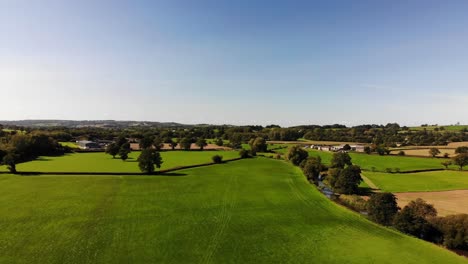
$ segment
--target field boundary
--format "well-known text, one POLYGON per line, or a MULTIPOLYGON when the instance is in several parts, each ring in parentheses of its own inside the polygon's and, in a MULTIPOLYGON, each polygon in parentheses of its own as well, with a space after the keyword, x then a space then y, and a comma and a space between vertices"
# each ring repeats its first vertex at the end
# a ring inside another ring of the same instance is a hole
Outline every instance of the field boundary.
POLYGON ((156 171, 150 174, 141 172, 73 172, 69 171, 61 172, 52 172, 30 171, 19 171, 15 173, 7 172, 0 172, 0 174, 12 174, 24 176, 48 175, 101 175, 114 176, 112 175, 121 176, 127 176, 134 175, 138 176, 159 175, 164 176, 164 174, 177 171, 186 169, 202 167, 226 163, 239 160, 243 158, 238 158, 228 159, 223 161, 222 163, 217 163, 213 162, 191 165, 174 167, 172 168, 156 171))

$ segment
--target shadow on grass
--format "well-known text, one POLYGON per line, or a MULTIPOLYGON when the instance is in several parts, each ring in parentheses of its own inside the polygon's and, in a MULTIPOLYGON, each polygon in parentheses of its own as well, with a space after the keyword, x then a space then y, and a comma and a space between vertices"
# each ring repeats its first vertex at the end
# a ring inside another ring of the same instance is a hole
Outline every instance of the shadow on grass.
POLYGON ((359 195, 362 195, 367 196, 372 194, 374 192, 378 190, 374 189, 373 189, 369 187, 359 187, 359 195))

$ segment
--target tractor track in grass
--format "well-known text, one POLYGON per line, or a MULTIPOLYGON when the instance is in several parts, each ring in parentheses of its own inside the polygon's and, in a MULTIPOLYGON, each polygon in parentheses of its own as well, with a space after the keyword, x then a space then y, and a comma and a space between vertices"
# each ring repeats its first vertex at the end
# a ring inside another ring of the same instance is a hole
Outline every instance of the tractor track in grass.
POLYGON ((220 212, 217 218, 218 222, 216 227, 216 231, 211 239, 211 241, 207 248, 206 253, 201 259, 201 263, 211 263, 212 259, 218 248, 232 217, 232 210, 235 206, 236 201, 237 197, 237 192, 238 182, 237 175, 231 175, 230 177, 223 196, 220 212))

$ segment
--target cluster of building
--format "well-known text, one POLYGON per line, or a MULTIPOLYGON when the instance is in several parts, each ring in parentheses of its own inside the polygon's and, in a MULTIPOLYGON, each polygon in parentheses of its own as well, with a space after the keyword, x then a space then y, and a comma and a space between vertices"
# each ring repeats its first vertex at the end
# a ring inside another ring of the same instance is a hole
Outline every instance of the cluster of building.
POLYGON ((309 146, 309 148, 324 151, 343 152, 343 151, 348 152, 346 151, 364 152, 365 145, 356 144, 350 145, 348 146, 351 148, 345 148, 346 144, 341 144, 343 145, 313 145, 309 146))
POLYGON ((114 141, 108 140, 98 140, 94 141, 84 140, 80 140, 76 141, 77 144, 80 149, 89 150, 104 150, 107 146, 108 145, 112 143, 114 141))

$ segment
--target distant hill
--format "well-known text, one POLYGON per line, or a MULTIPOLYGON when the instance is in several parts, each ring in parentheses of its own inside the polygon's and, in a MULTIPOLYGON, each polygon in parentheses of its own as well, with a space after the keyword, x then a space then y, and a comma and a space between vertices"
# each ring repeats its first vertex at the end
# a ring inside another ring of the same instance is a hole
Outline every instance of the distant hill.
POLYGON ((133 127, 189 127, 193 125, 182 124, 173 122, 163 122, 141 121, 127 121, 105 120, 17 120, 13 121, 0 121, 0 124, 7 126, 37 127, 74 127, 72 128, 86 127, 116 128, 133 127))

